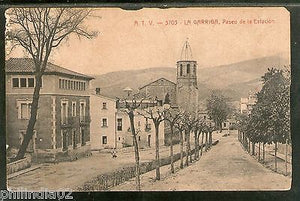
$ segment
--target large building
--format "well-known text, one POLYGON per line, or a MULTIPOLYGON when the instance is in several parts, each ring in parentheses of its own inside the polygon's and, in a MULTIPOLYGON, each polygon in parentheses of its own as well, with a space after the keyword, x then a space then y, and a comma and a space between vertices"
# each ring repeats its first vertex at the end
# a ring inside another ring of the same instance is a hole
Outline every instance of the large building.
MULTIPOLYGON (((42 78, 42 86, 40 92, 37 120, 35 125, 34 134, 27 151, 32 153, 35 157, 32 158, 41 162, 46 161, 72 160, 90 154, 90 100, 88 90, 90 81, 93 77, 82 74, 60 67, 49 62, 42 78)), ((30 112, 35 84, 35 78, 34 63, 32 59, 26 58, 12 58, 6 61, 5 69, 6 73, 6 111, 7 121, 6 125, 7 137, 7 144, 12 148, 18 149, 23 140, 30 116, 30 112)))
MULTIPOLYGON (((133 146, 133 141, 129 118, 127 114, 122 107, 118 107, 118 102, 116 98, 105 96, 100 93, 100 88, 96 88, 96 91, 91 93, 91 140, 92 150, 108 149, 115 148, 121 148, 133 146)), ((140 147, 149 147, 154 146, 155 140, 154 142, 155 131, 153 121, 145 118, 137 112, 143 107, 146 107, 147 102, 144 102, 143 106, 136 111, 135 116, 135 127, 137 135, 137 140, 140 147)), ((159 128, 160 135, 159 136, 160 143, 163 144, 164 140, 164 134, 163 136, 164 127, 164 123, 162 122, 159 128)), ((152 106, 149 103, 148 106, 152 106)))

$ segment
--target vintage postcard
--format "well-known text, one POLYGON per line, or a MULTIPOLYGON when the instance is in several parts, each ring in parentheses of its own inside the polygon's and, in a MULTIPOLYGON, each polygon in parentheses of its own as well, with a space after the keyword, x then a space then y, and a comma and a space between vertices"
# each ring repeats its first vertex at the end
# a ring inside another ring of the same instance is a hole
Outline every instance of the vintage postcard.
POLYGON ((6 56, 5 60, 6 88, 6 120, 7 178, 8 189, 18 191, 86 191, 244 191, 287 190, 291 189, 292 169, 292 144, 290 130, 290 13, 283 7, 195 7, 162 9, 156 8, 145 8, 138 10, 124 10, 120 8, 50 8, 42 7, 20 8, 6 9, 6 56))

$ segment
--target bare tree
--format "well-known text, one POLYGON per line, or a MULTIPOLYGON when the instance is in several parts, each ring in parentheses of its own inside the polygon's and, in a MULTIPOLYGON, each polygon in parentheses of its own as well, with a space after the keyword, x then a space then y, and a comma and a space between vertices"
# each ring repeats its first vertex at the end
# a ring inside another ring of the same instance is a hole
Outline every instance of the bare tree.
POLYGON ((72 34, 76 34, 79 38, 84 37, 90 39, 97 35, 97 33, 88 31, 84 24, 84 20, 91 15, 92 10, 90 9, 51 8, 12 8, 7 11, 9 29, 6 33, 6 40, 10 41, 12 50, 17 46, 21 46, 29 56, 33 59, 34 65, 36 85, 35 85, 31 107, 30 117, 24 139, 20 147, 17 155, 15 159, 20 159, 24 157, 28 145, 33 136, 33 132, 36 120, 42 77, 46 69, 48 60, 53 49, 57 47, 72 34))
POLYGON ((190 163, 192 163, 191 149, 190 142, 190 134, 193 129, 194 126, 197 121, 197 119, 196 115, 191 113, 185 112, 183 118, 183 119, 185 126, 185 130, 186 144, 186 166, 190 165, 189 164, 189 160, 188 157, 190 157, 190 163))
POLYGON ((194 126, 194 134, 195 146, 195 150, 194 157, 196 161, 199 157, 199 139, 200 135, 202 132, 205 126, 204 118, 200 116, 199 117, 198 115, 197 120, 194 126))
POLYGON ((149 107, 141 112, 138 113, 148 119, 150 119, 152 120, 155 127, 155 150, 156 154, 155 158, 156 162, 156 180, 160 180, 160 166, 159 147, 159 127, 161 122, 164 121, 164 116, 165 116, 163 107, 159 107, 157 104, 153 107, 149 107))
POLYGON ((179 132, 180 134, 180 168, 183 169, 183 156, 184 158, 183 154, 184 155, 183 151, 184 143, 183 131, 185 130, 185 125, 183 121, 183 116, 182 114, 177 122, 176 120, 175 127, 179 132))
POLYGON ((132 134, 133 139, 133 143, 135 156, 135 166, 136 186, 136 190, 141 190, 140 183, 140 166, 139 149, 137 141, 137 131, 135 130, 134 117, 137 109, 140 108, 144 99, 142 99, 138 101, 134 98, 132 100, 124 99, 118 99, 118 104, 120 107, 120 104, 124 103, 124 107, 123 105, 119 108, 121 108, 121 111, 125 111, 127 114, 130 120, 130 126, 132 134))
POLYGON ((174 109, 170 108, 172 109, 166 111, 165 116, 165 120, 169 122, 171 132, 170 137, 170 151, 171 169, 171 173, 175 173, 174 168, 173 149, 173 139, 175 124, 179 121, 180 121, 181 114, 179 110, 175 108, 174 109))

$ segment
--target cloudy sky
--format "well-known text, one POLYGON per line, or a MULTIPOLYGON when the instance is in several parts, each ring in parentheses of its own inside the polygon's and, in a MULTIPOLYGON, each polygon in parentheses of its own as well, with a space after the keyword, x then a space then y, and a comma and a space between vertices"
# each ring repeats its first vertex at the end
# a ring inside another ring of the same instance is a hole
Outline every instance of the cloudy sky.
MULTIPOLYGON (((289 59, 290 48, 289 15, 288 11, 283 8, 191 8, 155 9, 151 8, 134 11, 127 11, 117 8, 105 8, 94 11, 97 18, 88 19, 86 23, 90 30, 95 30, 100 32, 99 36, 91 40, 82 39, 72 36, 51 54, 50 61, 63 67, 80 72, 90 74, 102 74, 114 71, 155 67, 175 67, 176 61, 180 59, 182 47, 187 38, 191 46, 194 60, 198 60, 199 68, 228 64, 260 57, 278 55, 289 59), (218 19, 218 24, 196 24, 206 19, 211 20, 218 19), (166 21, 174 23, 166 25, 166 21), (141 25, 143 20, 146 26, 141 25), (261 24, 262 20, 267 23, 261 24), (241 20, 245 23, 240 24, 241 20)), ((21 49, 17 49, 7 57, 23 57, 24 53, 21 49)))

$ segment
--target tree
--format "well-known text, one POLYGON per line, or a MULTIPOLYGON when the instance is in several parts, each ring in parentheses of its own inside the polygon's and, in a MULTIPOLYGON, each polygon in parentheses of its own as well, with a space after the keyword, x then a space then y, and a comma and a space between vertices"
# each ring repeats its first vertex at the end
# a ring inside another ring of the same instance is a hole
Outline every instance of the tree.
POLYGON ((194 156, 195 160, 199 159, 199 138, 201 133, 202 133, 205 126, 205 121, 203 117, 199 115, 198 116, 197 120, 194 126, 194 133, 195 147, 195 151, 194 156))
POLYGON ((216 126, 219 127, 220 132, 222 132, 222 122, 226 120, 231 110, 231 109, 227 102, 226 103, 227 99, 223 95, 216 91, 213 91, 211 95, 207 101, 207 108, 208 114, 213 121, 214 121, 216 126))
POLYGON ((144 99, 142 99, 139 101, 137 101, 134 97, 131 101, 127 99, 120 100, 120 99, 117 100, 119 107, 121 103, 124 103, 124 105, 122 109, 126 112, 129 117, 130 122, 130 126, 133 139, 133 143, 135 155, 135 168, 136 186, 136 190, 141 190, 140 183, 140 166, 139 149, 137 141, 137 133, 135 129, 134 118, 136 110, 141 107, 141 105, 144 99))
POLYGON ((269 143, 272 142, 275 144, 275 171, 277 171, 277 149, 278 143, 286 143, 290 141, 290 98, 289 100, 290 73, 274 68, 268 69, 268 71, 263 77, 262 75, 263 86, 261 90, 257 95, 257 110, 263 107, 264 111, 260 110, 264 118, 269 120, 265 124, 267 125, 267 129, 265 129, 267 134, 269 143))
POLYGON ((264 159, 265 153, 264 147, 267 142, 268 144, 275 143, 275 170, 277 170, 277 149, 278 143, 286 143, 290 142, 290 104, 289 95, 290 73, 279 69, 271 68, 262 77, 263 86, 261 90, 257 94, 257 101, 252 110, 247 123, 246 124, 246 134, 249 139, 252 143, 263 143, 263 161, 264 159))
POLYGON ((156 101, 156 106, 150 108, 145 109, 141 112, 138 113, 148 119, 150 119, 152 120, 155 127, 155 146, 156 158, 155 156, 156 164, 156 180, 160 180, 160 167, 159 148, 159 127, 161 122, 164 121, 164 116, 165 116, 163 107, 157 106, 157 102, 156 101))
MULTIPOLYGON (((170 137, 170 151, 171 169, 171 173, 175 173, 174 168, 173 149, 173 139, 175 124, 179 121, 180 121, 181 114, 179 110, 175 108, 170 108, 172 109, 167 110, 164 117, 165 121, 169 122, 171 132, 170 137)), ((165 104, 167 104, 170 102, 165 101, 165 104)), ((167 100, 166 98, 165 100, 167 100)))
POLYGON ((34 128, 36 121, 41 84, 42 77, 47 67, 47 63, 52 51, 57 47, 72 34, 76 34, 79 38, 84 37, 90 39, 96 36, 97 32, 90 32, 83 24, 86 18, 91 16, 92 9, 51 8, 12 8, 7 11, 9 29, 6 34, 6 39, 11 42, 12 49, 20 45, 25 51, 32 58, 34 63, 36 84, 34 89, 33 100, 31 106, 30 117, 24 138, 17 155, 16 160, 23 158, 29 143, 32 138, 34 128))
POLYGON ((180 168, 183 169, 183 156, 184 158, 183 154, 184 155, 183 151, 184 143, 183 131, 185 130, 185 125, 183 121, 183 115, 181 115, 179 119, 178 120, 177 122, 176 120, 175 127, 178 131, 179 129, 180 137, 180 168))
POLYGON ((186 143, 186 166, 190 165, 189 164, 189 162, 188 158, 190 157, 190 162, 192 163, 191 149, 190 142, 190 134, 194 127, 196 122, 197 122, 197 117, 195 113, 193 113, 185 112, 183 116, 183 122, 185 125, 185 131, 186 143))

